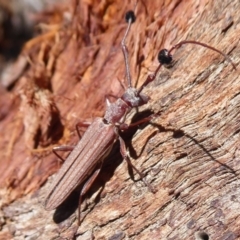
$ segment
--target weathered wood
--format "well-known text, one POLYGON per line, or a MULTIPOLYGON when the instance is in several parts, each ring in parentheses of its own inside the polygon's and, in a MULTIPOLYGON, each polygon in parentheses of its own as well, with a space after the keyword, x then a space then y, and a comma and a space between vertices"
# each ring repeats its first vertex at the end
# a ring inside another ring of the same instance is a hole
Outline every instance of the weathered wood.
MULTIPOLYGON (((13 224, 5 223, 1 234, 13 234, 15 240, 27 235, 33 239, 52 239, 71 238, 77 230, 79 235, 76 239, 158 239, 194 239, 199 231, 205 231, 211 239, 240 239, 239 220, 240 199, 239 180, 239 117, 240 97, 239 70, 234 71, 231 65, 216 53, 198 46, 189 45, 181 48, 174 55, 175 63, 171 69, 162 69, 158 79, 144 90, 151 98, 150 104, 138 111, 149 109, 155 112, 161 111, 161 116, 153 120, 151 125, 147 125, 135 133, 132 142, 130 136, 125 136, 132 162, 145 173, 148 180, 157 191, 154 195, 139 181, 134 182, 129 175, 125 161, 121 164, 121 158, 116 146, 93 188, 86 199, 83 209, 84 218, 81 226, 77 229, 75 215, 66 217, 77 209, 77 194, 67 202, 68 205, 56 211, 46 212, 37 200, 44 197, 44 189, 35 197, 27 196, 4 208, 2 216, 13 224), (58 225, 52 221, 53 215, 55 220, 66 219, 58 225)), ((128 42, 131 61, 131 71, 135 80, 139 76, 138 84, 144 80, 148 74, 157 67, 156 55, 161 48, 170 46, 184 39, 198 40, 213 46, 229 54, 238 67, 240 50, 239 45, 240 16, 236 10, 240 8, 239 0, 207 1, 170 1, 164 4, 151 0, 139 2, 136 13, 137 19, 132 28, 128 42)), ((110 51, 112 55, 105 61, 102 73, 106 73, 106 84, 108 88, 111 81, 124 76, 124 65, 120 47, 110 51), (116 66, 110 64, 113 58, 117 62, 116 66)), ((122 5, 122 1, 116 1, 116 5, 111 5, 102 17, 113 19, 115 26, 119 27, 117 40, 120 41, 124 22, 119 16, 132 7, 130 3, 122 5)), ((83 102, 75 102, 71 111, 77 114, 83 102)), ((99 61, 100 51, 92 61, 99 61)), ((62 83, 66 88, 66 92, 71 93, 66 83, 62 83)), ((136 114, 132 112, 129 120, 136 114)), ((71 81, 70 86, 75 87, 71 81)), ((91 104, 87 102, 90 110, 91 104)), ((61 114, 67 113, 65 109, 61 114)))

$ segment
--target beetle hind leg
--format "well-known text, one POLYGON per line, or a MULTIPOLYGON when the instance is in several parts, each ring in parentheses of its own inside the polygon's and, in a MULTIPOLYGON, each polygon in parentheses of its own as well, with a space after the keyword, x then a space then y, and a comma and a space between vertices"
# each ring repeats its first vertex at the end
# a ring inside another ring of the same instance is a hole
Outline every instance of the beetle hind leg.
POLYGON ((80 226, 81 222, 81 208, 82 198, 88 191, 93 184, 100 172, 102 168, 102 163, 101 161, 99 168, 98 167, 95 171, 85 183, 82 189, 81 190, 79 198, 78 213, 78 226, 80 226))
POLYGON ((128 165, 136 171, 139 175, 144 184, 147 186, 150 192, 155 193, 155 191, 153 187, 152 187, 150 183, 149 183, 144 179, 144 175, 132 164, 129 158, 127 153, 126 146, 123 139, 119 136, 120 146, 120 150, 121 154, 125 161, 126 160, 128 164, 128 165))

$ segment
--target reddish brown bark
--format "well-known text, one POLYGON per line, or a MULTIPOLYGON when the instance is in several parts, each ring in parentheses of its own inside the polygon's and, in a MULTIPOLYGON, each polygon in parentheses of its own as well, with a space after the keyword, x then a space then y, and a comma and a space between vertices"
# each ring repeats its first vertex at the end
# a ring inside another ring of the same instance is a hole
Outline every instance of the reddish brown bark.
MULTIPOLYGON (((78 230, 79 235, 77 239, 157 239, 195 239, 197 232, 202 231, 207 233, 211 239, 239 239, 239 211, 240 205, 239 176, 239 113, 240 99, 239 70, 234 71, 231 65, 216 53, 198 46, 187 45, 176 51, 174 55, 175 62, 172 68, 168 69, 163 68, 157 80, 144 90, 151 98, 150 103, 139 111, 150 109, 154 112, 161 111, 161 116, 152 121, 154 124, 148 125, 136 133, 133 137, 125 136, 133 163, 146 174, 147 179, 158 192, 151 194, 141 181, 134 182, 129 176, 125 161, 120 165, 120 156, 116 147, 82 207, 84 219, 78 230)), ((25 235, 31 235, 34 239, 71 238, 77 229, 75 215, 66 216, 74 211, 67 207, 56 211, 54 220, 67 219, 58 226, 52 220, 54 212, 46 212, 39 203, 39 199, 44 198, 45 190, 33 196, 27 195, 40 187, 52 173, 57 170, 58 162, 50 150, 54 145, 71 144, 78 139, 74 131, 75 123, 80 120, 90 119, 95 116, 101 116, 104 110, 104 95, 109 94, 119 95, 122 90, 118 80, 124 79, 125 70, 120 44, 126 25, 123 18, 125 12, 132 8, 133 4, 120 1, 86 1, 79 6, 68 6, 61 8, 56 28, 48 28, 46 33, 26 45, 23 54, 29 56, 32 62, 19 78, 11 93, 5 91, 1 96, 1 113, 4 117, 1 121, 1 136, 0 145, 1 177, 2 222, 4 239, 20 239, 25 235), (63 20, 63 11, 75 17, 63 20), (25 194, 24 198, 15 200, 25 194), (9 205, 12 200, 16 201, 9 205)), ((239 1, 223 1, 214 3, 210 1, 171 1, 163 3, 148 0, 138 3, 136 11, 137 19, 132 28, 127 41, 131 60, 130 69, 138 87, 158 65, 156 57, 159 50, 171 46, 184 39, 198 40, 213 46, 230 55, 238 67, 240 18, 237 10, 240 6, 239 1)), ((129 122, 134 114, 134 110, 129 117, 129 122)), ((77 195, 72 198, 76 201, 77 195)))

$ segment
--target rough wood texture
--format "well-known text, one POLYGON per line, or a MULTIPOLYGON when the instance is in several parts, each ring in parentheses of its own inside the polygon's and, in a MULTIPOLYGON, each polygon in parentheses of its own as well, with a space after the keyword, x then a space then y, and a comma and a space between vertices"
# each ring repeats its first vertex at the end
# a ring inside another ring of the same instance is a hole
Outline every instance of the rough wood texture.
MULTIPOLYGON (((79 234, 76 239, 169 239, 197 239, 197 233, 204 231, 211 239, 218 240, 240 239, 239 220, 240 199, 239 180, 240 159, 239 140, 239 117, 240 97, 239 70, 234 71, 231 65, 216 53, 198 46, 189 45, 181 48, 174 53, 175 65, 169 69, 163 68, 157 80, 144 90, 151 98, 150 103, 139 111, 150 109, 154 112, 161 111, 161 116, 153 120, 152 124, 144 126, 131 136, 125 136, 133 163, 146 174, 147 179, 157 191, 154 195, 139 181, 133 181, 127 170, 127 164, 121 160, 117 144, 108 159, 96 183, 87 197, 82 207, 84 216, 82 224, 78 229, 74 212, 77 207, 77 194, 73 195, 58 211, 46 212, 39 203, 44 196, 46 186, 34 196, 27 196, 3 208, 1 213, 2 239, 71 239, 76 232, 79 234)), ((137 86, 157 67, 156 55, 161 48, 166 48, 184 39, 189 39, 201 41, 220 49, 231 56, 238 68, 240 51, 239 44, 240 16, 239 12, 240 4, 238 0, 208 1, 170 1, 163 4, 151 0, 138 3, 136 12, 137 16, 127 42, 131 59, 131 71, 134 79, 138 79, 137 86)), ((96 25, 100 21, 113 21, 102 37, 104 45, 99 45, 96 39, 96 45, 99 49, 95 52, 94 47, 84 48, 90 56, 81 62, 81 57, 73 57, 71 62, 64 63, 74 67, 70 76, 60 77, 56 74, 51 80, 53 92, 59 95, 70 96, 86 90, 87 96, 81 96, 72 104, 65 103, 65 109, 58 103, 59 114, 65 117, 68 131, 74 127, 74 121, 70 116, 76 113, 77 118, 90 117, 91 108, 99 104, 98 111, 102 110, 103 105, 100 101, 105 89, 101 88, 96 92, 96 86, 103 85, 117 93, 121 89, 116 80, 124 78, 124 66, 119 45, 126 25, 122 19, 125 11, 132 8, 132 4, 116 0, 115 4, 103 5, 91 2, 92 8, 88 7, 86 12, 93 16, 98 13, 98 22, 95 17, 87 19, 92 25, 91 31, 104 24, 96 25), (71 79, 81 64, 86 64, 88 71, 79 74, 84 76, 81 82, 71 79)), ((51 156, 40 161, 46 168, 48 161, 57 161, 51 156)), ((28 181, 42 179, 41 171, 38 178, 29 173, 28 181)), ((136 112, 132 111, 129 117, 129 122, 136 112)), ((67 143, 72 142, 63 134, 67 143)), ((27 161, 21 155, 21 161, 27 161)), ((66 51, 71 56, 75 53, 66 51)), ((134 180, 139 178, 134 173, 134 180)), ((3 189, 1 195, 6 193, 3 189)), ((91 44, 95 41, 91 39, 91 44)), ((39 165, 34 169, 39 169, 39 165)))

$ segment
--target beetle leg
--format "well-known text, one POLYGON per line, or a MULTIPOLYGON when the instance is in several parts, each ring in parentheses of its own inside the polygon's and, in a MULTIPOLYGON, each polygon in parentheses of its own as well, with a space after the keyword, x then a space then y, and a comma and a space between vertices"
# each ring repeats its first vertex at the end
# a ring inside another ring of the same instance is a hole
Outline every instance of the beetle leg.
POLYGON ((156 117, 159 116, 160 113, 155 113, 157 114, 153 114, 148 117, 142 119, 138 121, 128 125, 129 124, 122 123, 120 124, 119 129, 122 130, 126 130, 132 127, 138 126, 138 125, 149 122, 156 117))
POLYGON ((74 148, 74 146, 70 146, 65 145, 61 146, 57 146, 53 147, 53 148, 52 150, 55 155, 63 162, 66 161, 56 152, 59 151, 72 151, 74 148))
POLYGON ((101 170, 103 164, 102 163, 101 161, 100 167, 97 169, 95 171, 91 176, 85 183, 82 189, 81 190, 79 198, 78 217, 78 224, 80 227, 81 221, 81 208, 82 198, 88 191, 96 179, 99 174, 99 173, 101 170))
POLYGON ((85 121, 83 122, 78 122, 76 125, 76 130, 78 134, 80 140, 81 138, 81 136, 79 128, 81 127, 85 127, 86 128, 90 126, 91 124, 91 122, 85 121))
POLYGON ((131 128, 129 127, 134 127, 144 123, 150 122, 151 120, 159 116, 161 114, 159 113, 154 113, 156 114, 152 114, 148 117, 142 119, 129 125, 128 127, 131 128))
MULTIPOLYGON (((56 152, 59 151, 71 151, 73 150, 75 146, 70 146, 64 145, 62 146, 57 146, 53 147, 52 152, 53 150, 53 152, 61 161, 62 162, 66 161, 56 152)), ((92 123, 88 122, 80 122, 76 124, 76 128, 79 138, 81 138, 81 133, 80 135, 79 127, 87 127, 92 123)))
POLYGON ((144 179, 144 175, 132 164, 129 158, 127 153, 126 146, 123 139, 119 136, 120 146, 120 150, 121 154, 125 161, 126 160, 128 164, 128 165, 136 171, 139 175, 141 179, 148 188, 149 190, 150 191, 154 193, 155 191, 151 185, 152 184, 150 184, 144 179))

